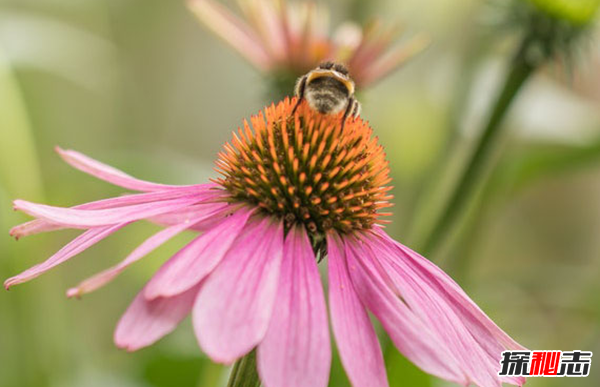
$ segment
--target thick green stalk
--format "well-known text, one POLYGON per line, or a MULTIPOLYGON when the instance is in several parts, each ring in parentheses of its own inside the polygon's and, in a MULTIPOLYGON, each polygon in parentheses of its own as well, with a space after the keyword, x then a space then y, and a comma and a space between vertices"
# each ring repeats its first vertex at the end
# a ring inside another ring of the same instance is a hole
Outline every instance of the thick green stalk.
POLYGON ((256 351, 254 350, 237 361, 234 365, 228 382, 227 387, 259 387, 261 383, 257 372, 256 363, 256 351))
POLYGON ((461 213, 465 205, 471 197, 485 165, 490 155, 495 149, 502 121, 515 97, 518 93, 522 86, 533 72, 535 67, 527 61, 526 55, 530 41, 526 38, 513 61, 503 87, 492 110, 486 125, 458 181, 454 187, 440 215, 437 219, 433 230, 429 235, 421 250, 426 255, 431 253, 442 241, 461 213))

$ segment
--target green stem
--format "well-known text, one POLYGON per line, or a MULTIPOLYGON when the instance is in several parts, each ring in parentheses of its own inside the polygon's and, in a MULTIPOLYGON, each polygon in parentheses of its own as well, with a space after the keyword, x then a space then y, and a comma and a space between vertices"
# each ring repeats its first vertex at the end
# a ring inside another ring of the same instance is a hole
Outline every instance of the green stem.
POLYGON ((228 382, 227 387, 259 387, 261 383, 256 367, 256 351, 254 350, 237 361, 234 365, 228 382))
POLYGON ((426 255, 431 253, 444 239, 447 233, 453 225, 471 196, 490 154, 495 150, 496 140, 500 132, 500 125, 515 97, 523 85, 536 68, 525 59, 530 40, 526 38, 523 42, 513 61, 505 82, 481 136, 463 172, 454 188, 433 229, 421 250, 426 255))

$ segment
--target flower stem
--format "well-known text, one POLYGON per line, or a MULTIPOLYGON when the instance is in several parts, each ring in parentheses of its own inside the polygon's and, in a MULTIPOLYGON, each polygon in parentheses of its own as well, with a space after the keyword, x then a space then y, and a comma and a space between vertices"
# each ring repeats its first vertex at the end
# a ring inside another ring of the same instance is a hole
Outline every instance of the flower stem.
POLYGON ((256 367, 256 351, 254 350, 237 361, 234 365, 228 382, 227 387, 259 387, 261 383, 256 367))
POLYGON ((527 59, 527 54, 531 40, 529 38, 525 38, 513 60, 502 89, 493 108, 480 138, 473 151, 467 164, 443 209, 437 219, 433 230, 429 235, 422 248, 423 254, 430 254, 442 242, 462 211, 465 204, 471 196, 489 156, 495 149, 496 139, 500 132, 500 125, 514 99, 535 68, 527 59))

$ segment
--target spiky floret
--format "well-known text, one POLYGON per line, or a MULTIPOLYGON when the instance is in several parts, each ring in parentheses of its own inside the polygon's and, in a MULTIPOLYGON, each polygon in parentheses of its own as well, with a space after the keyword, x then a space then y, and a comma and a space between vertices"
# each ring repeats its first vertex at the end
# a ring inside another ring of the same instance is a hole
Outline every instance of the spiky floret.
POLYGON ((324 115, 310 109, 306 103, 302 103, 292 116, 292 112, 296 99, 286 99, 276 105, 272 105, 253 117, 234 133, 232 142, 225 144, 217 162, 217 169, 224 177, 215 180, 231 194, 232 200, 247 202, 257 206, 267 213, 284 218, 287 226, 302 222, 310 233, 320 233, 332 228, 345 233, 355 230, 366 229, 381 221, 377 217, 390 214, 379 213, 380 209, 390 206, 388 191, 392 188, 385 185, 390 182, 388 165, 383 148, 377 142, 368 123, 359 118, 348 120, 342 129, 341 114, 324 115))

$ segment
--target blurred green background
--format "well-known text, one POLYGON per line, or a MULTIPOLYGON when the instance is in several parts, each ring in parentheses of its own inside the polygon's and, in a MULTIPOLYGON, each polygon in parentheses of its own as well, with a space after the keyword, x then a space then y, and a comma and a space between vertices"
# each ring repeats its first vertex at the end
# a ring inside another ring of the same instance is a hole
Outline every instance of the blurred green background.
MULTIPOLYGON (((60 232, 26 238, 16 242, 7 235, 10 228, 28 218, 11 210, 11 199, 20 198, 67 206, 120 194, 121 190, 72 170, 57 158, 52 147, 73 148, 142 178, 172 184, 205 182, 212 175, 212 160, 243 119, 269 103, 266 81, 254 69, 198 23, 182 1, 148 0, 0 0, 0 273, 3 280, 45 259, 77 234, 60 232)), ((522 92, 504 125, 501 148, 467 215, 445 243, 431 258, 461 282, 473 299, 506 331, 528 348, 600 351, 600 42, 593 33, 570 78, 556 65, 538 72, 522 92)), ((493 8, 478 0, 395 0, 355 1, 330 0, 333 24, 350 18, 361 22, 380 15, 387 22, 410 21, 405 28, 431 35, 433 46, 393 75, 361 94, 364 118, 369 120, 387 151, 394 181, 394 217, 389 232, 397 239, 417 248, 445 189, 469 147, 502 78, 513 42, 493 34, 493 8)), ((188 321, 155 346, 131 354, 116 349, 112 343, 112 331, 122 312, 154 270, 183 243, 181 239, 164 246, 102 290, 78 300, 67 300, 63 292, 84 278, 119 261, 157 227, 139 224, 118 233, 75 259, 32 282, 0 293, 0 386, 203 386, 224 385, 228 368, 212 364, 198 348, 188 321)), ((391 386, 445 386, 449 384, 423 374, 397 355, 387 360, 391 386)), ((588 379, 529 379, 528 386, 600 386, 600 369, 595 359, 588 379)), ((334 361, 330 386, 348 385, 338 360, 334 361)))

